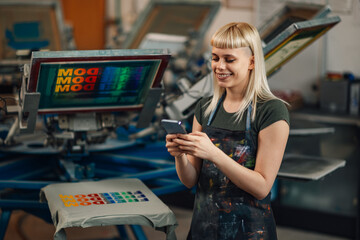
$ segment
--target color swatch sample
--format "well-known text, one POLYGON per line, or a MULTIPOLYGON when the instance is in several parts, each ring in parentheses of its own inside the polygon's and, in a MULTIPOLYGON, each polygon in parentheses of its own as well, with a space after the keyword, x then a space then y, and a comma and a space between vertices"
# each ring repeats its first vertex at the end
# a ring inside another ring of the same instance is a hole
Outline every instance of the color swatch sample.
POLYGON ((59 196, 66 207, 77 207, 81 206, 100 205, 109 204, 126 203, 143 202, 147 202, 150 200, 140 191, 128 191, 126 192, 119 192, 97 193, 85 194, 67 195, 59 194, 59 196))

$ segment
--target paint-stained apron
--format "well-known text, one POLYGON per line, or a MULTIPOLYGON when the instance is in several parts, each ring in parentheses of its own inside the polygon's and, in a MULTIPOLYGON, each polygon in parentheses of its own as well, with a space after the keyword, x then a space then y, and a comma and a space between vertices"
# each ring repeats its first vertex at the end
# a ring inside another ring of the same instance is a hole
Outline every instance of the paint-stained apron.
MULTIPOLYGON (((211 162, 207 160, 203 160, 202 168, 200 174, 196 194, 193 217, 189 234, 187 240, 210 240, 214 239, 221 240, 261 240, 277 240, 276 227, 270 203, 270 193, 264 200, 258 200, 235 185, 211 162)), ((215 115, 216 111, 211 115, 207 125, 204 130, 214 144, 239 164, 251 169, 255 167, 256 152, 257 148, 256 144, 252 141, 250 127, 251 105, 247 112, 246 131, 233 131, 217 128, 210 126, 211 122, 215 115)))

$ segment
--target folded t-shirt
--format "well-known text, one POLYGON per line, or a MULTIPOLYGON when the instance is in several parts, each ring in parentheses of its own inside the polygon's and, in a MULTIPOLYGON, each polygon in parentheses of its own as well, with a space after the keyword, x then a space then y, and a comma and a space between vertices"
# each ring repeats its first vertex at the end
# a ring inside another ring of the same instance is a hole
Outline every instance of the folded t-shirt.
POLYGON ((43 203, 47 201, 56 230, 54 237, 55 240, 62 240, 66 239, 65 227, 84 227, 115 225, 140 225, 149 226, 166 233, 166 239, 170 240, 176 239, 175 230, 177 223, 174 213, 139 179, 108 179, 99 181, 87 181, 72 183, 61 183, 51 184, 41 189, 40 195, 40 199, 43 203))

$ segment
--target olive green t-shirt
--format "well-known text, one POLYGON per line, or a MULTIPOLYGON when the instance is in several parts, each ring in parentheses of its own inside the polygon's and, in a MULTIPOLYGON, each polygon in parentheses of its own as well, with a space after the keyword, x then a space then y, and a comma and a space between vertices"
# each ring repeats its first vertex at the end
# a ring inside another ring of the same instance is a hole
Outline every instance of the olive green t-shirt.
MULTIPOLYGON (((256 143, 257 136, 260 131, 273 123, 278 122, 276 121, 285 120, 290 126, 289 114, 288 110, 285 104, 281 100, 276 99, 261 103, 257 103, 257 107, 255 119, 251 124, 251 132, 253 136, 256 143)), ((226 112, 222 104, 221 104, 215 115, 211 125, 213 127, 225 129, 235 131, 245 131, 246 127, 246 122, 247 110, 243 115, 242 119, 239 122, 235 120, 235 113, 230 113, 226 112)), ((208 97, 200 100, 197 105, 195 109, 195 116, 198 122, 202 125, 203 129, 207 124, 209 116, 204 116, 205 111, 211 98, 212 97, 208 97)))

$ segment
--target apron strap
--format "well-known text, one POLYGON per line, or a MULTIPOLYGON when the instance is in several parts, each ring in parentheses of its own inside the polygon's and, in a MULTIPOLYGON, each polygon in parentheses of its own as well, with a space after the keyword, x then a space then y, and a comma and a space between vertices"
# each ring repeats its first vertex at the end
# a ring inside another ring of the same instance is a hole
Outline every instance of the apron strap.
POLYGON ((226 93, 224 93, 219 100, 216 106, 216 107, 211 113, 207 123, 207 126, 210 126, 211 123, 214 118, 215 114, 217 111, 220 105, 225 97, 226 93))
POLYGON ((246 125, 246 131, 249 131, 251 128, 251 117, 252 109, 252 105, 251 102, 248 108, 247 114, 246 125))
POLYGON ((252 109, 252 105, 251 102, 248 108, 246 122, 246 126, 245 137, 247 141, 251 141, 251 133, 250 135, 251 129, 251 117, 252 109))

